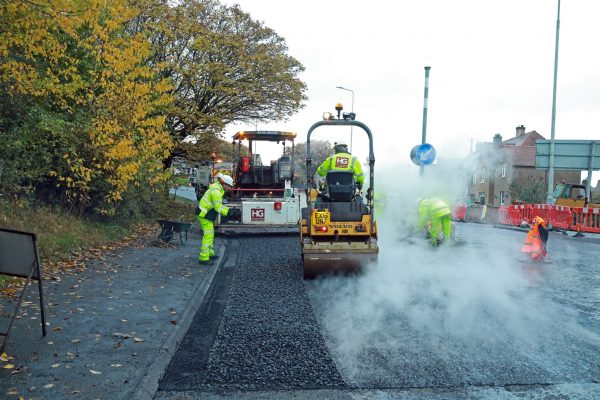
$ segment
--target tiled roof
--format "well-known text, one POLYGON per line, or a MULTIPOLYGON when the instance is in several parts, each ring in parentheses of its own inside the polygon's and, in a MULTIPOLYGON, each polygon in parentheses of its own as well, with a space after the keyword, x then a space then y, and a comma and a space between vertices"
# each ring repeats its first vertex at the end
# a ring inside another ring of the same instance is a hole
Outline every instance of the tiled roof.
POLYGON ((545 138, 541 135, 535 131, 531 131, 520 136, 513 137, 502 142, 503 145, 526 146, 535 146, 535 141, 538 139, 545 140, 545 138))
POLYGON ((510 158, 512 166, 535 167, 535 162, 536 150, 535 145, 531 146, 517 145, 516 146, 510 145, 503 145, 502 147, 508 154, 510 158))

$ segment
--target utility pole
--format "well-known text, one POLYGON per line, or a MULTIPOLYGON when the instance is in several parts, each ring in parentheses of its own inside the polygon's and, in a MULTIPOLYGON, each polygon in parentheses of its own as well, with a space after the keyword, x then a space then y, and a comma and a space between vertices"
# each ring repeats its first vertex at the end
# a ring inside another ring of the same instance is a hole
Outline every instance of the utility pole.
POLYGON ((559 40, 560 16, 560 0, 558 0, 558 6, 556 27, 555 50, 554 70, 553 91, 552 107, 551 132, 550 146, 549 163, 548 175, 547 198, 547 203, 550 203, 553 199, 554 179, 554 175, 555 131, 556 103, 557 77, 558 58, 559 40))
MULTIPOLYGON (((421 144, 426 144, 426 132, 427 120, 428 102, 429 80, 429 75, 431 67, 429 66, 425 66, 425 74, 424 97, 423 117, 422 128, 422 137, 421 144)), ((420 175, 422 176, 424 173, 424 167, 422 164, 420 167, 420 175)))

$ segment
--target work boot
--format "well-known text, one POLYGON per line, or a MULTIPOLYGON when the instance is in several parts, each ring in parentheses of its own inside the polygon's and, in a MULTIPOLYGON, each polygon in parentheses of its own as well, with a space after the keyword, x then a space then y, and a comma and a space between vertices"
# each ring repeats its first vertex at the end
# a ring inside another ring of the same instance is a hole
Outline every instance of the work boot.
POLYGON ((219 258, 220 257, 216 254, 210 256, 210 260, 215 260, 219 258))
POLYGON ((214 265, 214 260, 208 259, 210 260, 199 260, 199 265, 214 265))

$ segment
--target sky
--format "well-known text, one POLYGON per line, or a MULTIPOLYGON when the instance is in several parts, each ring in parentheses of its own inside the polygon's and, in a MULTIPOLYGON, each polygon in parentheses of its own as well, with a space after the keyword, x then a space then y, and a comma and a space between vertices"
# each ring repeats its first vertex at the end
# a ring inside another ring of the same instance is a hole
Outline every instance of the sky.
MULTIPOLYGON (((373 132, 377 166, 410 165, 410 149, 421 142, 424 97, 425 65, 431 66, 426 138, 436 149, 439 158, 465 158, 474 143, 490 140, 498 132, 506 139, 515 136, 515 128, 523 124, 528 132, 534 130, 550 140, 557 11, 557 0, 446 0, 348 1, 222 0, 225 5, 238 4, 255 19, 261 21, 286 40, 290 54, 301 62, 307 69, 299 76, 308 86, 306 106, 287 121, 256 125, 259 130, 285 130, 298 132, 298 141, 305 141, 309 127, 321 119, 324 111, 334 112, 335 103, 340 102, 373 132), (355 92, 339 90, 339 85, 355 92)), ((600 53, 597 48, 600 37, 600 0, 563 0, 561 4, 555 139, 600 140, 600 53)), ((350 142, 350 129, 318 128, 311 139, 350 142)), ((366 134, 356 127, 352 134, 352 152, 362 160, 368 156, 366 134)), ((227 138, 242 129, 253 130, 255 125, 229 125, 225 132, 227 138)), ((267 151, 263 159, 276 158, 278 147, 267 151)), ((595 172, 593 182, 600 178, 595 172)))

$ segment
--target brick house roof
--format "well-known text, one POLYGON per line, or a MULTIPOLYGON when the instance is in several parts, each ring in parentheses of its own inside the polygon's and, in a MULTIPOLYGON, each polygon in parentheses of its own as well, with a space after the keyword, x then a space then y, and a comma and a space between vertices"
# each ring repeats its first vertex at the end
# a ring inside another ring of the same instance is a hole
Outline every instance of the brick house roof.
POLYGON ((506 140, 501 143, 502 149, 506 152, 513 166, 526 167, 531 167, 535 168, 535 158, 536 152, 535 141, 539 139, 544 140, 545 138, 536 131, 531 131, 506 140))
POLYGON ((511 163, 511 165, 515 166, 524 167, 535 167, 535 162, 536 150, 535 146, 515 146, 509 145, 507 146, 502 146, 504 151, 507 153, 511 163))
POLYGON ((545 138, 541 135, 535 131, 531 131, 522 135, 513 137, 502 142, 502 145, 526 146, 535 146, 535 141, 538 139, 545 140, 545 138))

